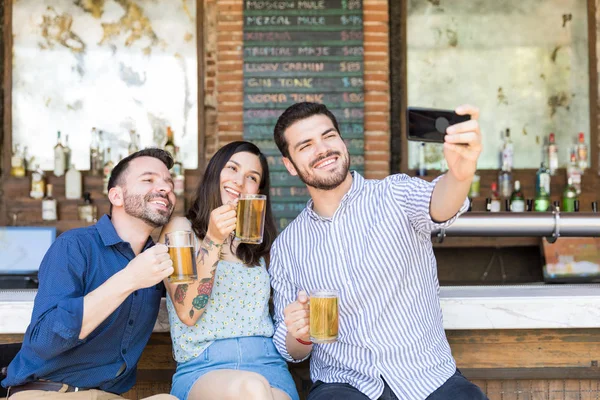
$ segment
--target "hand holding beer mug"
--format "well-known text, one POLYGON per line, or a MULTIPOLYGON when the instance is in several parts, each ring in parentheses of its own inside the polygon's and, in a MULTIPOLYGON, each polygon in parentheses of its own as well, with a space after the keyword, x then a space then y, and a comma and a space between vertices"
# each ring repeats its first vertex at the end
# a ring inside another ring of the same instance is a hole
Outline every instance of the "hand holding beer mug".
POLYGON ((193 232, 187 231, 176 231, 165 234, 165 243, 168 248, 168 253, 173 263, 174 273, 167 279, 172 283, 190 283, 197 279, 196 264, 194 249, 194 236, 193 232))
POLYGON ((262 243, 266 210, 266 196, 258 194, 241 194, 238 201, 237 208, 236 238, 243 243, 258 244, 262 243))
POLYGON ((339 324, 338 317, 339 312, 338 307, 338 299, 339 295, 337 290, 329 290, 317 289, 310 292, 310 338, 313 343, 332 343, 336 341, 338 337, 338 328, 339 324))

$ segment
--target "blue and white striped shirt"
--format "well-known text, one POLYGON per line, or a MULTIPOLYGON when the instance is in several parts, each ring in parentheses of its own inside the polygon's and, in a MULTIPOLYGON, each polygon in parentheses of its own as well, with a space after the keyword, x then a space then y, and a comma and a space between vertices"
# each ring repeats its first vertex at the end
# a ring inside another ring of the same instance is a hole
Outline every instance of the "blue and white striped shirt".
MULTIPOLYGON (((300 214, 278 237, 271 251, 270 273, 274 296, 276 330, 274 336, 275 345, 286 360, 293 361, 286 349, 285 340, 287 333, 283 313, 285 307, 296 300, 299 289, 307 291, 318 288, 339 290, 339 338, 334 344, 314 344, 311 359, 311 380, 327 382, 348 383, 372 399, 377 399, 384 390, 383 377, 399 399, 413 400, 426 398, 454 374, 456 367, 443 327, 436 262, 431 243, 431 230, 452 224, 455 218, 440 224, 431 220, 429 209, 434 183, 400 174, 390 176, 383 180, 367 180, 353 171, 353 183, 332 218, 322 218, 312 210, 312 199, 300 214)), ((467 198, 457 216, 468 208, 467 198)))

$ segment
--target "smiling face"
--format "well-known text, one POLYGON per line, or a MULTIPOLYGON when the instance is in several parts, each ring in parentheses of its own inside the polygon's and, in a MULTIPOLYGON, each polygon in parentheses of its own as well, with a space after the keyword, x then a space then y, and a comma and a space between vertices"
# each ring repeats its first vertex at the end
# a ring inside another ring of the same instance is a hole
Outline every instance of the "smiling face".
POLYGON ((260 189, 260 185, 263 173, 261 164, 258 156, 249 152, 239 152, 232 155, 220 173, 220 190, 222 203, 226 204, 237 199, 240 194, 258 194, 260 189))
POLYGON ((308 186, 322 190, 332 190, 336 188, 347 178, 350 164, 349 154, 346 146, 331 120, 326 115, 318 114, 296 122, 287 128, 284 134, 288 144, 289 158, 283 158, 284 163, 290 174, 298 176, 308 186))
POLYGON ((142 220, 152 227, 157 227, 165 225, 168 222, 175 205, 176 199, 173 189, 173 183, 170 172, 164 164, 158 159, 151 157, 140 157, 131 161, 127 169, 124 181, 124 185, 120 185, 123 195, 123 206, 126 213, 142 220))

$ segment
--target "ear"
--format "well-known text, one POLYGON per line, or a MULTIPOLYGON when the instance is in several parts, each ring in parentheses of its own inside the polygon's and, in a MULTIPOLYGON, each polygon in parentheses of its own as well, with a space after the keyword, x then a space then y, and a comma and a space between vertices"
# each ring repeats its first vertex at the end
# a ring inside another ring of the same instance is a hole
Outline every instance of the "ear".
POLYGON ((122 187, 116 186, 112 188, 111 188, 108 194, 108 196, 109 200, 114 207, 123 207, 124 203, 124 199, 122 187))
POLYGON ((293 176, 297 176, 298 174, 298 173, 296 169, 290 160, 286 157, 282 157, 282 160, 285 166, 289 173, 293 176))

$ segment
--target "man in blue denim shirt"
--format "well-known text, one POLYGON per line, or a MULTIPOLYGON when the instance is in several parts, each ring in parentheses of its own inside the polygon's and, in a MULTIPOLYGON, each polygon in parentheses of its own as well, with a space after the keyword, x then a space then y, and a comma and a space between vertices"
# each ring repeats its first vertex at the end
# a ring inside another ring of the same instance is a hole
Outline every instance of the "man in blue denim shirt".
MULTIPOLYGON (((105 215, 94 225, 65 232, 53 244, 42 261, 39 272, 40 285, 35 300, 31 322, 25 334, 22 348, 8 368, 7 378, 1 384, 9 388, 9 400, 44 399, 122 399, 118 395, 130 389, 135 383, 137 363, 154 327, 162 293, 162 280, 174 271, 165 245, 155 245, 150 237, 152 231, 168 222, 176 202, 170 171, 173 161, 169 153, 159 149, 146 149, 130 155, 116 165, 108 184, 111 216, 105 215)), ((175 399, 169 395, 156 395, 153 399, 175 399)))

